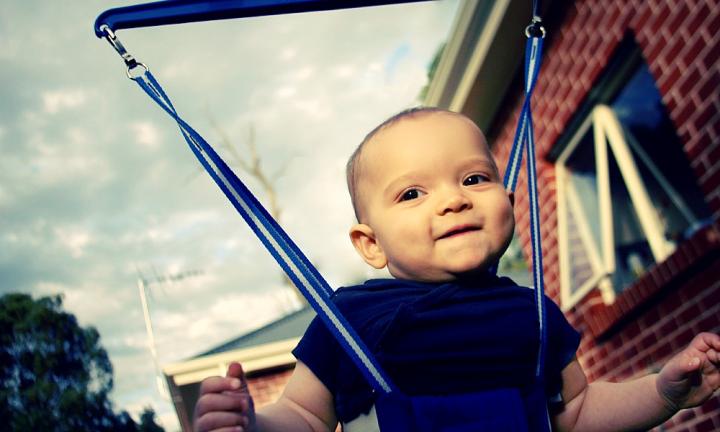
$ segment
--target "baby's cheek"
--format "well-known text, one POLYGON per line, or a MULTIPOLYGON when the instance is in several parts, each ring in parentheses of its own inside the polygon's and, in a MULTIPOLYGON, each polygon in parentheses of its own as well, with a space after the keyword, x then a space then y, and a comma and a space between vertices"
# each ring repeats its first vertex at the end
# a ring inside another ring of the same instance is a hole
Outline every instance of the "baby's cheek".
POLYGON ((507 239, 508 244, 514 234, 515 226, 514 210, 512 206, 507 206, 504 211, 501 215, 501 222, 504 226, 504 235, 507 239))

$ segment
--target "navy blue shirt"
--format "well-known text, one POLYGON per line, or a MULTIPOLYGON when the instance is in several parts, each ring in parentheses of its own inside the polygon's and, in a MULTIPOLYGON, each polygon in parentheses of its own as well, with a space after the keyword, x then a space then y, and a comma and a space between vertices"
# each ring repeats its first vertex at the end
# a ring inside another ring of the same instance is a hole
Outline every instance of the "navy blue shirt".
MULTIPOLYGON (((532 289, 517 286, 511 279, 484 274, 469 280, 438 284, 392 279, 369 280, 362 285, 337 289, 332 299, 367 345, 398 388, 408 395, 437 395, 465 393, 505 387, 525 388, 533 383, 538 349, 538 322, 532 289)), ((295 356, 309 367, 334 396, 336 413, 340 421, 347 422, 368 411, 374 402, 372 390, 355 366, 320 320, 316 317, 293 352, 295 356)), ((552 300, 547 299, 548 346, 545 371, 546 393, 550 396, 556 395, 562 387, 560 372, 573 359, 581 337, 570 325, 552 300)))

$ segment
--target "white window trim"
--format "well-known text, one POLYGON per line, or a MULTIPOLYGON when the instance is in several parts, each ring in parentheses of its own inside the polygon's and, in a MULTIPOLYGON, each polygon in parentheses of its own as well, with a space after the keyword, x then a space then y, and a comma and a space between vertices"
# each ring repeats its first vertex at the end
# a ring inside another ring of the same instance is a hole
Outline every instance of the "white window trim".
MULTIPOLYGON (((598 252, 600 249, 593 238, 590 227, 576 192, 574 188, 568 187, 565 191, 567 202, 571 212, 576 216, 575 219, 580 239, 585 249, 588 253, 588 258, 593 274, 590 278, 583 283, 575 292, 568 292, 570 302, 575 303, 597 285, 600 280, 606 275, 605 266, 598 252)), ((570 284, 569 259, 569 253, 561 254, 561 268, 566 270, 561 276, 561 285, 569 288, 570 284)), ((563 227, 560 231, 563 244, 568 244, 569 236, 568 224, 566 220, 563 220, 563 227)), ((562 204, 563 208, 562 214, 566 215, 565 208, 565 200, 559 200, 558 204, 562 204)), ((561 178, 564 182, 565 173, 564 171, 561 178)), ((611 289, 609 293, 614 294, 611 289)), ((561 176, 557 175, 560 180, 561 176)))
MULTIPOLYGON (((556 165, 558 204, 558 237, 562 310, 568 310, 594 288, 600 289, 604 302, 608 304, 615 302, 615 293, 609 276, 615 271, 615 252, 612 213, 612 199, 610 191, 608 152, 609 147, 617 163, 629 194, 631 203, 635 211, 654 258, 655 262, 663 262, 676 246, 665 239, 663 226, 649 196, 629 147, 630 145, 637 151, 640 146, 627 140, 617 116, 609 106, 598 104, 582 124, 558 158, 556 165), (564 165, 592 124, 593 130, 601 232, 601 242, 600 255, 591 234, 577 198, 577 193, 568 181, 569 173, 564 165), (566 215, 568 210, 573 212, 579 231, 580 238, 588 254, 594 275, 580 287, 573 292, 570 288, 570 262, 569 251, 567 247, 569 235, 566 215)), ((682 201, 674 190, 654 166, 644 152, 640 151, 639 156, 674 200, 682 201)), ((684 215, 688 214, 687 208, 680 208, 684 215)))
MULTIPOLYGON (((608 143, 613 152, 626 185, 633 205, 644 233, 646 236, 656 262, 664 261, 674 249, 674 245, 665 240, 663 225, 655 208, 652 204, 643 181, 640 177, 637 166, 628 146, 622 127, 614 111, 608 105, 597 105, 593 112, 594 123, 596 128, 604 127, 608 143)), ((596 147, 602 144, 596 141, 596 147)))

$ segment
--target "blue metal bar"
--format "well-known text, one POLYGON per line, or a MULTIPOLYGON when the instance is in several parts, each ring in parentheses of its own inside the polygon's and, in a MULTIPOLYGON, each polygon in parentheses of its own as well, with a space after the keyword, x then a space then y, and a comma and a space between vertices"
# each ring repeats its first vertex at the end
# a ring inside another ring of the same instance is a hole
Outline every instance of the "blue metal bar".
POLYGON ((112 31, 122 29, 215 20, 282 14, 351 8, 423 1, 429 0, 166 0, 106 10, 97 17, 94 27, 96 35, 101 38, 107 35, 100 29, 104 24, 112 31))

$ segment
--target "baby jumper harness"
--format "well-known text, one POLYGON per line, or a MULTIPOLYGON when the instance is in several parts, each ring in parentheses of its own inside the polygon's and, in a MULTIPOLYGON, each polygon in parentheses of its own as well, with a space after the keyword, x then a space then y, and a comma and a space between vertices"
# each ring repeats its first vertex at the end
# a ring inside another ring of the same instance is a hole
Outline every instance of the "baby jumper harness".
POLYGON ((544 31, 539 14, 539 0, 533 0, 531 24, 524 30, 527 37, 525 60, 525 97, 504 179, 505 188, 515 191, 523 152, 527 151, 527 167, 534 290, 539 332, 539 340, 534 382, 523 395, 518 389, 496 389, 476 393, 438 396, 407 396, 396 387, 366 345, 342 315, 330 298, 333 291, 317 270, 243 183, 200 135, 179 116, 169 98, 147 67, 130 55, 115 34, 118 29, 188 22, 345 8, 417 1, 413 0, 218 0, 212 1, 169 0, 107 10, 96 18, 95 32, 98 37, 105 38, 122 57, 127 67, 127 75, 178 124, 181 133, 191 150, 253 231, 305 298, 362 374, 377 396, 372 413, 376 413, 379 430, 386 432, 432 432, 437 431, 458 432, 481 431, 551 431, 543 376, 547 343, 539 213, 535 160, 535 147, 530 102, 541 61, 544 31))

